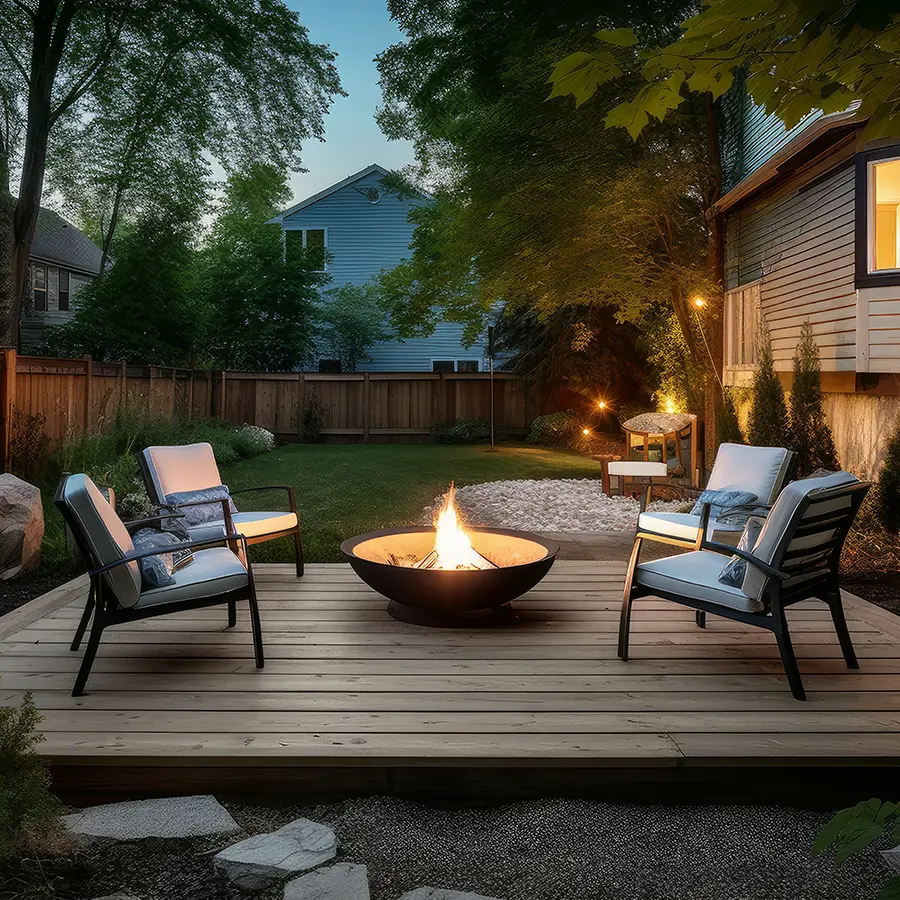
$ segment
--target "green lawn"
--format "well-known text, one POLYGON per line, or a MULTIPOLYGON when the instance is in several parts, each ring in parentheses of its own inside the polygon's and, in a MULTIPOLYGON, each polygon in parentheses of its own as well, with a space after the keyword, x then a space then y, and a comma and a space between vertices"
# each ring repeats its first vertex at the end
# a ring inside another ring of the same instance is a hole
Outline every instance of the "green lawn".
MULTIPOLYGON (((459 485, 512 479, 600 477, 600 464, 582 455, 562 450, 519 446, 502 446, 493 454, 483 446, 412 445, 297 445, 284 446, 266 455, 230 466, 222 476, 232 490, 263 484, 292 484, 295 490, 306 559, 313 562, 341 561, 339 543, 347 537, 375 529, 418 523, 425 508, 454 481, 459 485)), ((281 540, 253 547, 253 559, 259 561, 288 561, 293 557, 290 543, 281 540)))

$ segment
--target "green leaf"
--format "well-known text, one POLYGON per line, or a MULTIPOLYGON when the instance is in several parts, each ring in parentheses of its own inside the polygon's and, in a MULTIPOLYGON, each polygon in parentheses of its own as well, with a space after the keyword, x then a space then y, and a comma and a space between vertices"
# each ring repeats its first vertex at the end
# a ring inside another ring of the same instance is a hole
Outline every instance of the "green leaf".
POLYGON ((613 45, 624 47, 633 47, 637 42, 637 38, 631 28, 625 27, 620 27, 609 30, 599 30, 593 35, 597 39, 613 45))
POLYGON ((877 900, 900 900, 900 875, 890 879, 882 888, 877 896, 877 900))
POLYGON ((818 836, 813 846, 813 855, 819 854, 836 842, 845 826, 850 820, 853 814, 853 809, 847 808, 839 811, 826 825, 818 836))
POLYGON ((841 864, 851 856, 868 846, 882 835, 884 830, 881 825, 869 824, 857 828, 843 840, 836 852, 836 861, 841 864))

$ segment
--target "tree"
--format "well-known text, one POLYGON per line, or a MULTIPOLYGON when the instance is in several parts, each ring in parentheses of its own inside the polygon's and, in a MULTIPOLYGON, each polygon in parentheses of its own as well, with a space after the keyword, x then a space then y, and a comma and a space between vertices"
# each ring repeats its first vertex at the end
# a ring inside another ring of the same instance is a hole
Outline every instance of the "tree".
POLYGON ((99 360, 171 366, 188 366, 202 327, 194 289, 194 246, 201 207, 205 201, 205 185, 195 171, 184 172, 178 202, 163 203, 164 198, 135 222, 123 228, 118 240, 115 265, 80 291, 73 319, 69 322, 46 330, 46 351, 67 357, 88 354, 99 360), (193 184, 193 197, 188 189, 193 184))
MULTIPOLYGON (((410 260, 381 280, 393 325, 402 336, 429 329, 440 317, 465 323, 470 341, 480 334, 487 316, 501 302, 514 311, 534 311, 541 322, 566 309, 569 324, 577 317, 589 330, 593 307, 609 307, 618 322, 642 328, 672 311, 695 368, 708 369, 708 358, 689 302, 696 293, 711 297, 715 281, 709 270, 707 208, 717 195, 714 169, 709 163, 705 104, 695 102, 646 141, 635 144, 626 135, 603 128, 606 111, 622 92, 614 85, 578 117, 562 102, 546 103, 546 72, 566 49, 584 44, 606 4, 517 2, 510 0, 468 0, 450 5, 437 0, 391 0, 390 10, 408 38, 377 58, 386 102, 378 118, 388 136, 414 140, 422 172, 430 180, 437 202, 412 214, 417 226, 410 260)), ((683 15, 685 3, 622 3, 617 20, 636 26, 648 43, 659 42, 683 15)), ((615 340, 614 333, 599 331, 597 341, 615 340)))
POLYGON ((886 530, 891 533, 896 534, 900 531, 900 419, 895 424, 893 432, 888 443, 883 467, 880 474, 876 488, 875 496, 879 519, 886 530))
POLYGON ((556 94, 572 93, 580 105, 601 87, 626 72, 640 72, 641 79, 628 97, 611 110, 606 124, 625 127, 635 137, 655 119, 660 121, 683 103, 691 92, 707 93, 714 99, 727 92, 739 70, 747 73, 747 88, 754 101, 780 117, 789 129, 815 109, 827 113, 845 110, 854 99, 860 100, 859 117, 868 119, 867 139, 897 135, 900 125, 900 16, 893 3, 835 0, 760 0, 707 0, 701 12, 684 20, 678 39, 660 48, 638 47, 638 36, 628 28, 605 28, 595 34, 601 45, 590 51, 580 50, 560 60, 551 77, 556 94))
POLYGON ((818 346, 813 335, 811 324, 807 318, 801 327, 800 338, 793 359, 793 382, 789 402, 791 447, 797 454, 797 467, 799 476, 804 477, 819 469, 836 471, 840 468, 831 430, 826 419, 821 388, 821 375, 818 346))
POLYGON ((306 31, 280 0, 44 0, 20 0, 0 6, 0 101, 5 115, 0 134, 0 344, 15 345, 30 248, 46 171, 68 202, 89 223, 107 255, 122 217, 144 215, 160 194, 179 189, 178 168, 190 162, 205 171, 211 158, 230 170, 254 159, 282 167, 299 165, 299 147, 305 138, 322 135, 322 117, 339 85, 330 49, 310 43, 306 31), (8 176, 18 151, 22 151, 22 176, 17 199, 12 197, 8 176))
POLYGON ((391 335, 385 324, 385 311, 379 300, 377 287, 372 284, 361 286, 347 284, 325 292, 317 313, 319 326, 318 337, 318 350, 328 358, 340 360, 343 371, 354 372, 359 363, 373 361, 369 351, 376 342, 390 339, 391 335))
POLYGON ((283 234, 281 226, 267 222, 290 197, 286 173, 270 165, 257 164, 230 176, 207 242, 199 255, 197 280, 201 305, 205 312, 204 358, 217 368, 251 371, 284 371, 298 368, 313 352, 315 337, 315 307, 319 299, 318 288, 327 282, 322 258, 292 238, 301 232, 283 234))
POLYGON ((739 421, 733 395, 726 389, 723 393, 723 403, 722 412, 717 422, 716 444, 735 443, 742 444, 746 443, 739 421))
POLYGON ((788 420, 788 414, 783 388, 774 368, 774 363, 768 329, 762 325, 760 332, 757 369, 754 374, 752 389, 753 400, 749 418, 748 439, 749 444, 754 446, 789 447, 791 443, 788 420))

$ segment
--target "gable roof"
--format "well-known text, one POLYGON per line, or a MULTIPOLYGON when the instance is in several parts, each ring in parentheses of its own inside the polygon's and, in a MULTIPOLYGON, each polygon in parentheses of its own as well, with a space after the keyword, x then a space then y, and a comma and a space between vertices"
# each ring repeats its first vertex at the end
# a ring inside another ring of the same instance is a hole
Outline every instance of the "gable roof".
POLYGON ((354 174, 303 200, 269 220, 269 223, 280 223, 285 218, 305 208, 371 174, 376 173, 387 176, 389 171, 377 163, 373 163, 354 174))
POLYGON ((71 270, 93 275, 99 275, 101 270, 102 250, 80 230, 53 211, 42 207, 39 211, 30 254, 31 258, 63 267, 71 270))

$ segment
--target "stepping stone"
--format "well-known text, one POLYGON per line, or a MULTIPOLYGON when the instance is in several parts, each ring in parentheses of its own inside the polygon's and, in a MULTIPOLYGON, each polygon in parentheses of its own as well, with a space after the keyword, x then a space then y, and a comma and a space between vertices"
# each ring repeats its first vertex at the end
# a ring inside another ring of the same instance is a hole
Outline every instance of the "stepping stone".
POLYGON ((329 867, 322 868, 292 880, 285 885, 284 900, 370 900, 370 895, 366 866, 346 863, 340 863, 329 867))
POLYGON ((74 814, 62 817, 63 823, 69 831, 75 834, 120 840, 133 840, 145 838, 183 838, 216 834, 229 834, 242 830, 226 810, 211 794, 195 796, 124 802, 91 807, 74 814))
POLYGON ((304 818, 300 818, 269 834, 256 835, 234 844, 217 854, 213 859, 215 868, 224 873, 231 882, 242 888, 250 890, 261 890, 291 875, 314 868, 333 858, 337 850, 337 840, 331 828, 304 818))
POLYGON ((478 894, 466 892, 428 887, 420 887, 401 896, 398 900, 498 900, 498 898, 493 898, 478 894))

